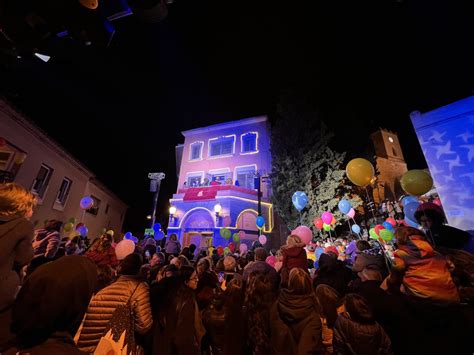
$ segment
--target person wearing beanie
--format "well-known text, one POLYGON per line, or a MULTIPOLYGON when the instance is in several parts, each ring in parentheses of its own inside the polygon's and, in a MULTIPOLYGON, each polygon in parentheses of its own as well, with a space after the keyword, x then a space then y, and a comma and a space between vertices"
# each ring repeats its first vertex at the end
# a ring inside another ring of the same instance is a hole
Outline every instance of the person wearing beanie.
POLYGON ((145 334, 151 329, 153 321, 150 303, 149 286, 138 277, 143 261, 142 256, 133 252, 123 259, 118 268, 119 277, 117 281, 106 287, 97 293, 92 299, 89 305, 80 333, 77 344, 80 350, 85 352, 92 353, 97 346, 102 336, 104 336, 114 313, 117 307, 130 305, 135 322, 134 327, 135 332, 141 334, 145 334))

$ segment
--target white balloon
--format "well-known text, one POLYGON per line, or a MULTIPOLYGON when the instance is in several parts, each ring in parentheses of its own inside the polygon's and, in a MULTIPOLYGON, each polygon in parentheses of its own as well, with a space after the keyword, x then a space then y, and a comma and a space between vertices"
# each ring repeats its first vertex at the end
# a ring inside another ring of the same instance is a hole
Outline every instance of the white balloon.
POLYGON ((118 260, 122 260, 127 256, 133 253, 135 249, 135 243, 131 240, 125 240, 125 239, 121 241, 116 245, 115 250, 116 256, 118 260))
POLYGON ((258 239, 260 243, 260 244, 265 245, 267 241, 267 239, 265 235, 260 235, 258 239))

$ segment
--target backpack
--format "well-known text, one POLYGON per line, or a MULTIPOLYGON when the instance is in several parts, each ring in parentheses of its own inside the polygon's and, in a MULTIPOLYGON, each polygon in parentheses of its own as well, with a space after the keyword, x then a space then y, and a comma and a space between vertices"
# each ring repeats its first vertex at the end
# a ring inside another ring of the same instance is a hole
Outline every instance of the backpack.
POLYGON ((105 330, 104 334, 101 338, 94 352, 97 355, 105 354, 112 355, 134 355, 138 354, 137 345, 135 339, 135 325, 134 316, 131 305, 131 300, 133 295, 141 283, 139 283, 130 296, 126 304, 118 306, 114 311, 110 320, 105 330))

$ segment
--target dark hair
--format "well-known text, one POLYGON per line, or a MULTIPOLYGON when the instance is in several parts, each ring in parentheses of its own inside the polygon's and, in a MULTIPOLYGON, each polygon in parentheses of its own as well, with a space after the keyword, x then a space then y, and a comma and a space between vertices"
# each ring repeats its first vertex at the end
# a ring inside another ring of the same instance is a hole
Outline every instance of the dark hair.
POLYGON ((394 234, 398 245, 406 245, 410 237, 414 235, 421 237, 426 240, 425 234, 420 230, 412 227, 398 226, 395 230, 394 234))
POLYGON ((195 269, 191 266, 187 265, 183 265, 179 270, 179 273, 182 280, 184 282, 188 281, 192 275, 195 271, 195 269))
POLYGON ((113 270, 110 265, 98 265, 97 268, 97 281, 98 283, 95 292, 96 293, 98 292, 112 283, 114 277, 113 270))
POLYGON ((267 257, 267 253, 264 248, 259 248, 261 247, 257 248, 256 248, 254 252, 256 262, 257 261, 265 261, 267 257))
POLYGON ((118 269, 118 273, 121 275, 135 276, 139 273, 143 263, 143 259, 141 255, 134 253, 132 253, 125 257, 121 263, 120 264, 118 269))
POLYGON ((200 264, 204 264, 204 271, 208 271, 209 270, 211 265, 210 266, 210 261, 206 258, 201 258, 197 264, 198 267, 200 264))
POLYGON ((270 348, 269 347, 270 341, 269 337, 270 331, 269 327, 270 319, 270 308, 272 304, 273 293, 272 292, 272 284, 264 275, 251 273, 246 291, 245 300, 244 304, 247 310, 247 322, 249 334, 253 334, 249 339, 251 350, 254 353, 260 354, 269 353, 270 348))
POLYGON ((190 244, 189 247, 190 252, 194 254, 195 251, 197 247, 195 244, 190 244))
POLYGON ((371 249, 370 243, 368 241, 362 240, 357 240, 356 242, 356 246, 357 250, 361 251, 369 249, 371 249))
POLYGON ((57 231, 59 232, 63 224, 63 222, 62 221, 51 219, 53 220, 49 220, 46 224, 45 229, 49 231, 57 231))
POLYGON ((327 327, 333 328, 335 323, 338 316, 337 309, 342 303, 342 299, 336 290, 330 286, 325 284, 321 284, 316 287, 315 292, 318 303, 322 317, 327 319, 327 327))
POLYGON ((312 283, 309 274, 302 269, 298 268, 292 268, 289 274, 288 288, 293 294, 298 295, 307 295, 313 293, 312 283))
POLYGON ((366 300, 361 296, 357 294, 347 294, 344 299, 344 304, 346 311, 349 315, 351 319, 358 323, 365 324, 372 324, 375 322, 374 317, 366 300))

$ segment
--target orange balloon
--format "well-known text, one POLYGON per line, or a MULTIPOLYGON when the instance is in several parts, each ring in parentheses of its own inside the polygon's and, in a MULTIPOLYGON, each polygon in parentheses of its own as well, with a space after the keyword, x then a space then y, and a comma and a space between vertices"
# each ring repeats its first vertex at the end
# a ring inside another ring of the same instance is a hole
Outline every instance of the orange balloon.
POLYGON ((407 172, 403 175, 400 181, 401 186, 403 190, 409 194, 413 195, 418 196, 422 195, 430 191, 433 185, 433 181, 430 175, 424 171, 415 169, 407 172))
POLYGON ((371 163, 367 160, 362 158, 357 158, 352 160, 347 164, 346 169, 346 173, 350 181, 356 185, 363 187, 369 184, 373 178, 375 173, 374 168, 371 163))

